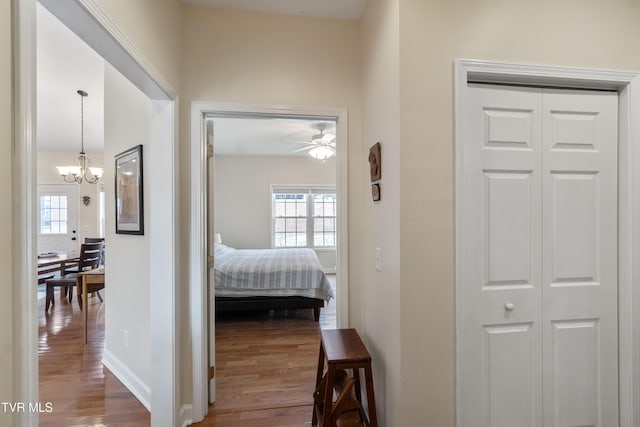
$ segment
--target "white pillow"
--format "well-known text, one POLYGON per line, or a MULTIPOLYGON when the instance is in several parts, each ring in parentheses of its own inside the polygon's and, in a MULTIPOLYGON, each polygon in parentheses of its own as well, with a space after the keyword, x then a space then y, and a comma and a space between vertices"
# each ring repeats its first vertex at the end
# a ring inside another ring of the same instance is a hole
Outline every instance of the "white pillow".
POLYGON ((214 246, 214 255, 217 259, 218 258, 233 252, 237 250, 235 249, 227 246, 221 243, 215 243, 214 246))

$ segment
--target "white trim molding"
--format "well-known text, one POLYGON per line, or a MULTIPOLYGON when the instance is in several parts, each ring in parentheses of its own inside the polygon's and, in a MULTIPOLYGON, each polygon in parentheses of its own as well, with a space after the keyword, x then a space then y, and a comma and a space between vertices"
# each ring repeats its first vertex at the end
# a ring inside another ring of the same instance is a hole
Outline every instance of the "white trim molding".
POLYGON ((132 371, 107 349, 105 349, 103 355, 102 363, 140 402, 148 411, 151 411, 151 388, 138 377, 132 371))
MULTIPOLYGON (((25 284, 37 283, 36 264, 37 257, 36 234, 36 194, 37 194, 35 121, 36 91, 36 53, 35 0, 12 0, 13 52, 13 107, 14 117, 13 124, 12 197, 13 219, 13 277, 11 278, 13 299, 11 305, 13 309, 13 343, 12 350, 13 372, 12 397, 15 402, 38 402, 38 308, 37 297, 32 287, 25 284)), ((27 412, 14 414, 12 424, 18 426, 38 426, 38 413, 27 412)))
MULTIPOLYGON (((468 161, 460 149, 464 131, 463 114, 467 99, 468 82, 494 83, 611 90, 619 92, 619 298, 619 407, 621 427, 640 427, 640 202, 639 168, 640 162, 640 74, 636 72, 597 70, 579 68, 500 63, 475 60, 456 60, 455 65, 455 122, 456 236, 456 354, 457 360, 456 387, 459 392, 461 385, 461 363, 465 349, 461 339, 463 322, 462 279, 466 273, 464 269, 466 263, 463 239, 468 228, 459 212, 464 212, 466 201, 470 199, 463 193, 468 161)), ((457 419, 461 420, 461 393, 457 392, 457 419)))
POLYGON ((190 268, 191 320, 191 337, 193 345, 193 397, 192 418, 196 421, 202 420, 207 413, 208 401, 207 370, 208 366, 207 341, 207 243, 206 239, 207 223, 206 172, 205 121, 208 117, 249 116, 275 116, 309 118, 325 118, 337 121, 337 170, 336 185, 338 208, 338 225, 337 279, 339 284, 337 292, 337 327, 346 327, 348 322, 348 137, 347 109, 342 108, 295 107, 289 106, 224 103, 195 101, 191 103, 190 142, 191 193, 190 268))
POLYGON ((192 405, 190 404, 186 404, 182 406, 180 411, 179 418, 178 426, 185 427, 193 423, 192 418, 192 405))

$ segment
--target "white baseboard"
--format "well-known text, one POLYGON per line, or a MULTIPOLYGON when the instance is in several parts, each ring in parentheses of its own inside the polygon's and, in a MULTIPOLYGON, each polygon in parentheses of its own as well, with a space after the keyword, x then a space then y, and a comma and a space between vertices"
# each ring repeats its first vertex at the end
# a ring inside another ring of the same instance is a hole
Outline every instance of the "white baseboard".
POLYGON ((193 423, 192 418, 192 405, 190 404, 184 404, 181 409, 180 412, 178 423, 181 427, 185 427, 193 423))
POLYGON ((123 384, 141 403, 147 410, 151 411, 151 407, 150 403, 151 399, 151 394, 150 387, 146 384, 138 377, 125 365, 107 349, 105 349, 103 355, 102 363, 107 368, 119 379, 123 384))

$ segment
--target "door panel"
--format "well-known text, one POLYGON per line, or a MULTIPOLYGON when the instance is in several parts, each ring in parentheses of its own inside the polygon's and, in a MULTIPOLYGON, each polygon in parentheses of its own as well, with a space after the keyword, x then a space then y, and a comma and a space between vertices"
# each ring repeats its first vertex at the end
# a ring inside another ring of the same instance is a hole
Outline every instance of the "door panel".
POLYGON ((485 326, 484 331, 484 358, 485 362, 483 376, 488 379, 484 406, 489 409, 485 414, 485 425, 506 427, 513 426, 533 426, 533 408, 531 404, 536 391, 532 380, 533 362, 531 358, 533 348, 532 329, 532 324, 512 324, 497 326, 485 326), (513 387, 514 383, 522 385, 521 387, 513 387))
POLYGON ((485 205, 487 209, 485 216, 487 220, 485 227, 483 240, 486 245, 483 251, 485 255, 485 272, 484 289, 491 287, 531 287, 531 237, 530 233, 531 223, 529 200, 531 199, 531 174, 508 171, 485 171, 483 192, 486 197, 485 205))
POLYGON ((541 365, 541 313, 539 309, 541 302, 541 219, 539 211, 541 190, 541 108, 538 90, 525 88, 514 90, 499 87, 475 86, 468 104, 469 133, 465 138, 465 164, 470 170, 465 186, 469 209, 465 217, 467 223, 465 247, 469 250, 464 289, 464 358, 462 369, 464 385, 460 390, 463 410, 461 425, 472 427, 486 426, 499 427, 534 427, 540 425, 541 365))
POLYGON ((543 357, 545 425, 558 427, 593 426, 609 427, 618 425, 618 361, 617 262, 617 94, 605 92, 552 91, 543 91, 543 307, 543 349, 543 357))
POLYGON ((551 199, 550 204, 552 224, 551 260, 551 286, 574 286, 582 284, 595 284, 597 277, 598 242, 597 235, 598 216, 596 208, 598 200, 598 176, 594 173, 567 173, 551 172, 551 199))
POLYGON ((460 231, 465 252, 461 280, 462 335, 458 344, 461 348, 460 425, 465 427, 540 426, 574 427, 583 426, 613 427, 618 425, 617 304, 617 93, 570 91, 469 84, 461 163, 466 170, 462 187, 465 204, 464 219, 460 231))
POLYGON ((551 321, 552 338, 551 357, 552 361, 553 383, 549 385, 549 391, 553 398, 553 413, 548 415, 554 420, 546 425, 559 426, 609 426, 600 422, 599 405, 600 396, 599 375, 600 368, 598 345, 600 334, 596 318, 582 321, 551 321))

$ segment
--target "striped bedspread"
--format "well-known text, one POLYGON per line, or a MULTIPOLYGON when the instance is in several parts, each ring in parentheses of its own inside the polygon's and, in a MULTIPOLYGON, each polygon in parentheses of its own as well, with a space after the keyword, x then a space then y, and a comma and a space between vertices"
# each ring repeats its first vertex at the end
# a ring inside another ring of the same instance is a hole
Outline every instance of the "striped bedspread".
POLYGON ((221 244, 215 244, 215 282, 216 296, 229 297, 274 296, 298 296, 329 300, 333 295, 329 282, 321 268, 317 255, 312 249, 285 249, 241 250, 230 248, 221 244))

